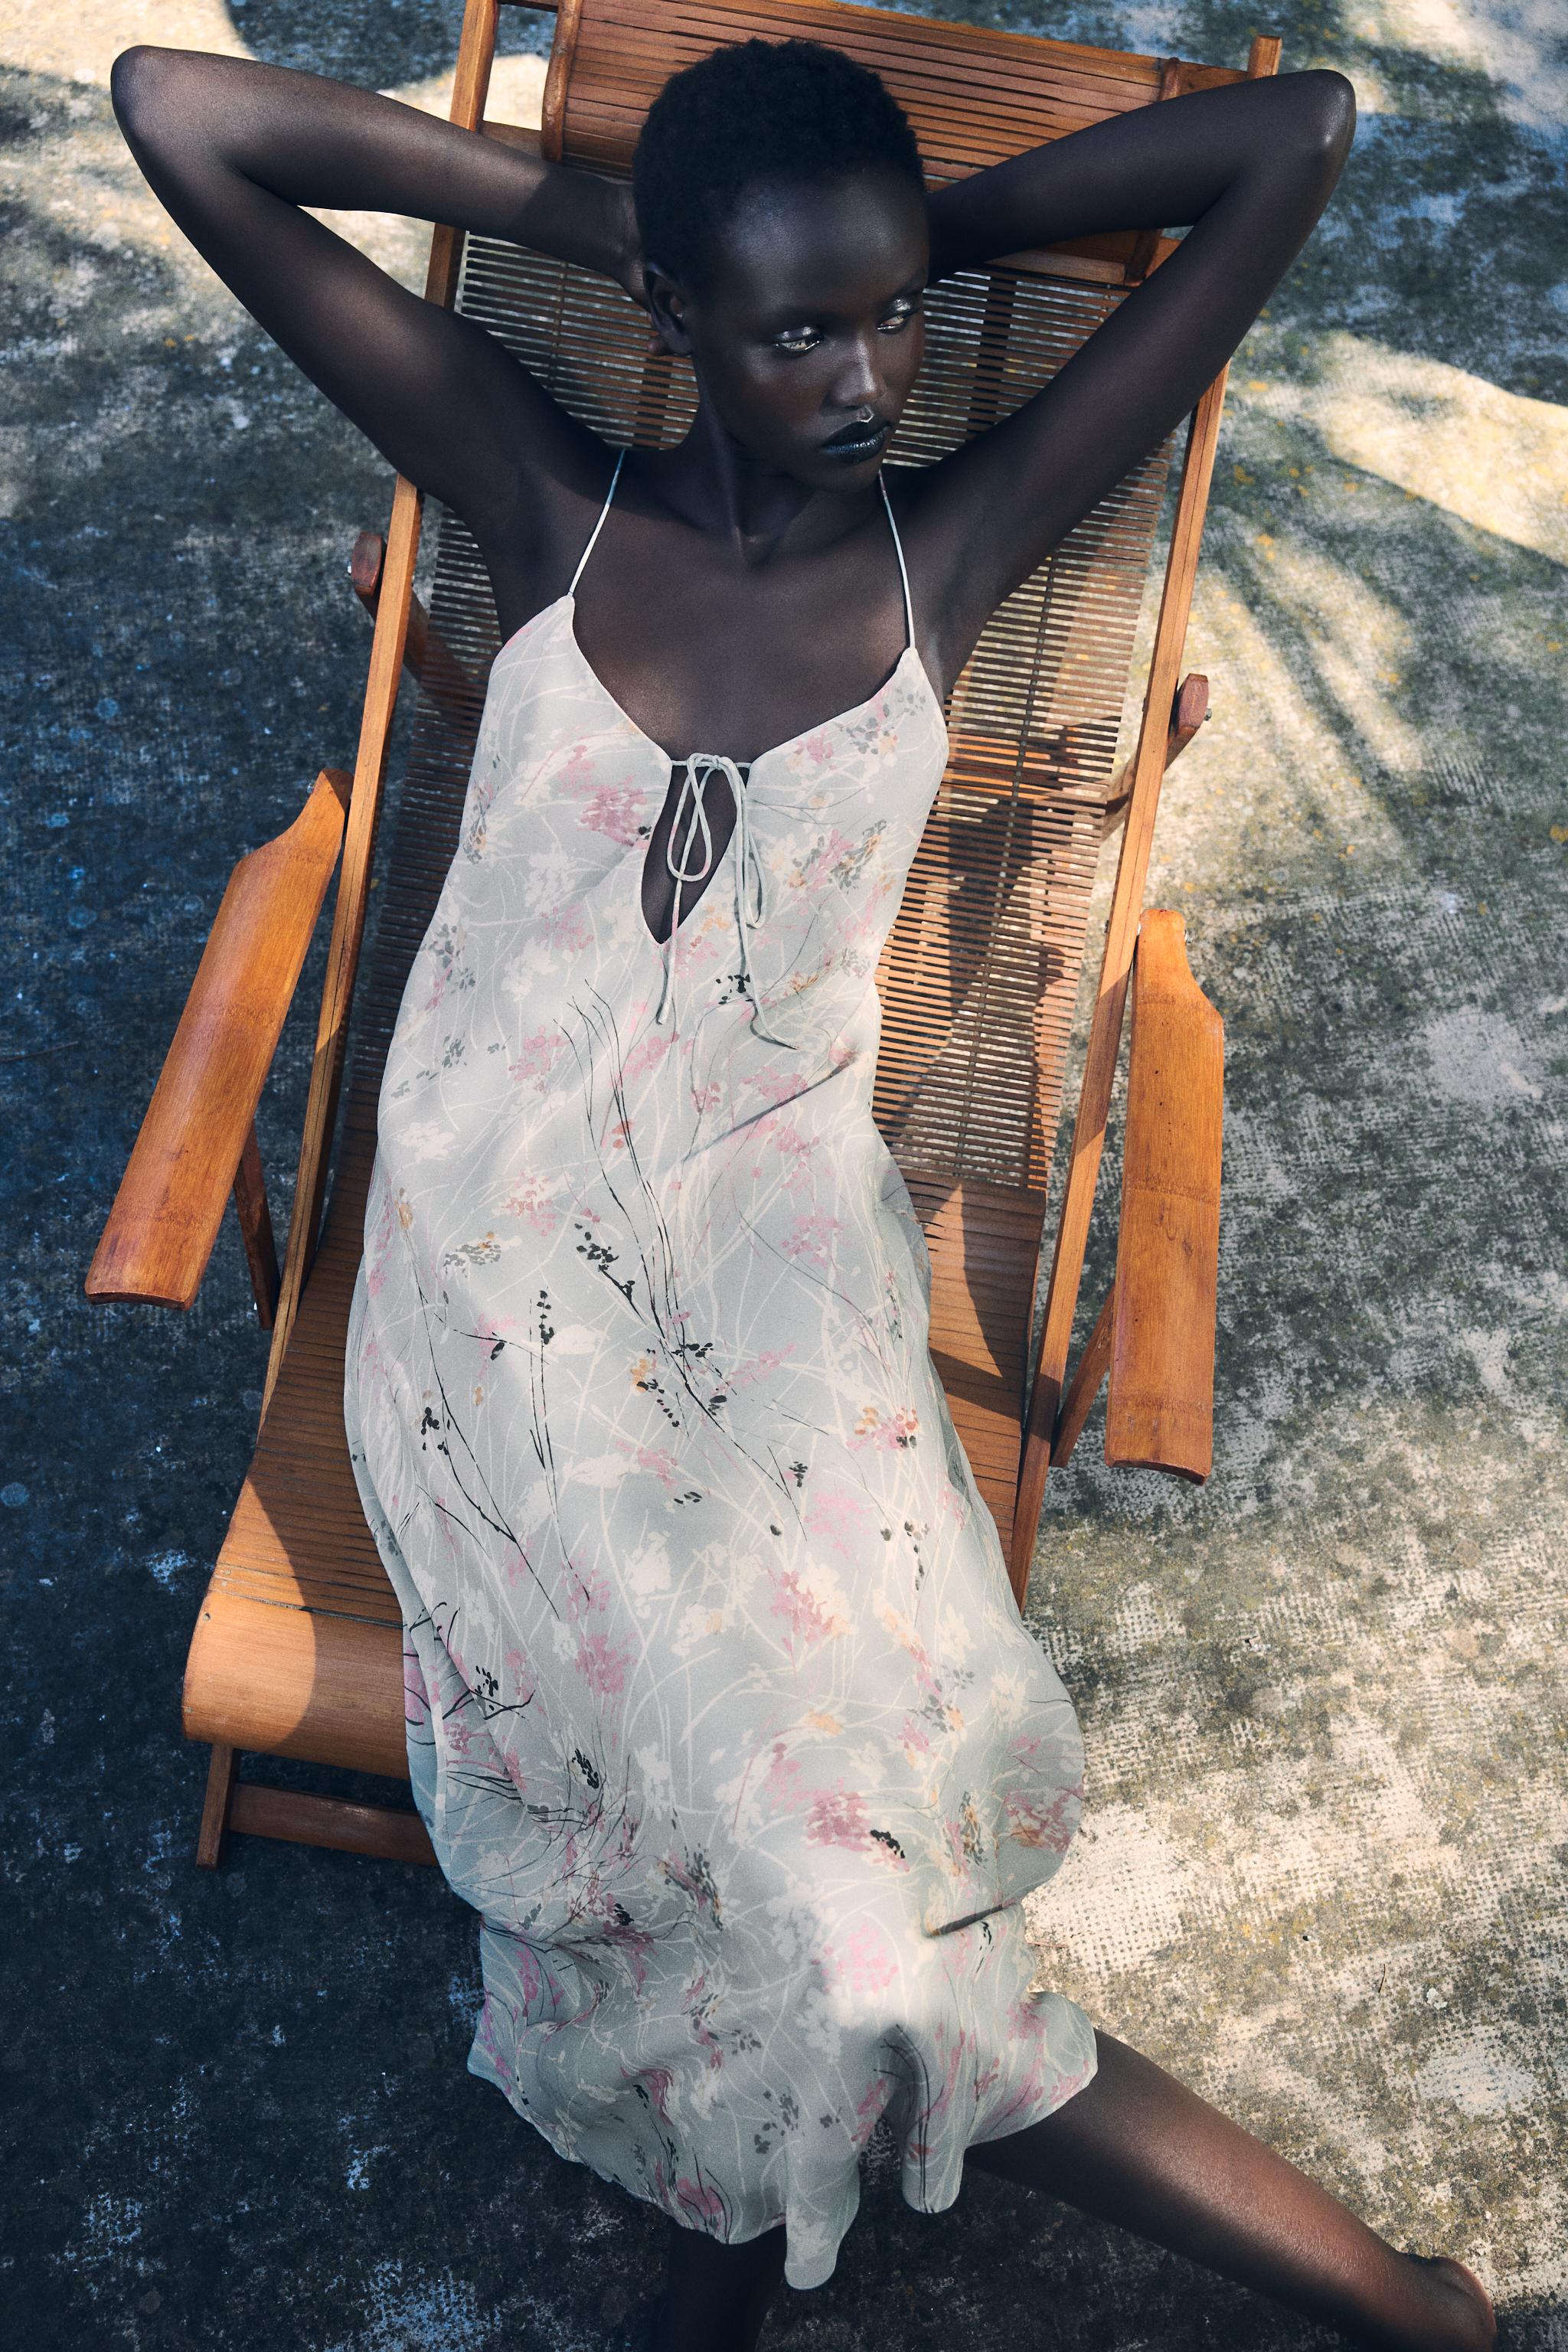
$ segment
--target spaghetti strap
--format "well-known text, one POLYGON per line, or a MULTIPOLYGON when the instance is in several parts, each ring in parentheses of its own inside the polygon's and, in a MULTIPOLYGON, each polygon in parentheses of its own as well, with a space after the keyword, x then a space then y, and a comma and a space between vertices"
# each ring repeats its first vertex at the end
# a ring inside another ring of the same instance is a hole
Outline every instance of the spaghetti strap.
POLYGON ((584 547, 566 593, 574 596, 578 583, 602 530, 612 502, 626 453, 623 447, 617 455, 609 487, 597 520, 584 547))
POLYGON ((878 480, 893 540, 901 580, 906 624, 906 647, 913 646, 915 638, 910 586, 902 546, 886 485, 885 476, 879 471, 878 480))

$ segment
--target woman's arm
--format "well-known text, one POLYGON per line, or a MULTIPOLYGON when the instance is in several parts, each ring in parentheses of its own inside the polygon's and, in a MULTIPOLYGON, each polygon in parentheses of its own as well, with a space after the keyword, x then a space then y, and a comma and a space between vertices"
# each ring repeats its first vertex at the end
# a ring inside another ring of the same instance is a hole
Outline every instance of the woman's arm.
POLYGON ((926 573, 942 595, 939 649, 950 678, 969 652, 991 611, 1187 412, 1230 356, 1302 245, 1331 195, 1353 135, 1354 92, 1337 72, 1310 72, 1233 85, 1152 104, 1034 150, 941 191, 932 200, 932 278, 994 256, 1111 229, 1188 226, 1177 251, 1124 300, 1050 383, 1012 416, 933 468, 918 492, 912 521, 926 573))
POLYGON ((300 208, 307 205, 404 214, 510 239, 632 283, 637 250, 628 192, 613 183, 541 161, 375 94, 290 69, 197 53, 134 47, 116 59, 111 84, 115 112, 137 162, 171 216, 259 324, 401 472, 469 519, 493 511, 523 448, 564 470, 593 465, 595 446, 503 348, 476 325, 416 296, 300 208))

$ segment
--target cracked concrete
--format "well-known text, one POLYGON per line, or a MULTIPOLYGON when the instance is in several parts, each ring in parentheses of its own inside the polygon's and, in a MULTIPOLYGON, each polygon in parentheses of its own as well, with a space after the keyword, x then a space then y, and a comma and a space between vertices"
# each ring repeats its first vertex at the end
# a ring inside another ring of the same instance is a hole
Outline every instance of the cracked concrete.
MULTIPOLYGON (((1395 2242, 1463 2253, 1493 2286, 1510 2347, 1568 2346, 1564 2144, 1563 1266, 1568 483, 1567 51, 1542 0, 1292 0, 1258 19, 1234 0, 1148 0, 1019 13, 983 1, 954 12, 1166 53, 1238 59, 1258 24, 1284 35, 1287 65, 1336 62, 1357 82, 1362 128, 1339 200, 1237 360, 1188 661, 1212 677, 1216 715, 1169 784, 1149 897, 1186 915, 1194 965, 1229 1024, 1216 1469, 1202 1492, 1104 1470, 1096 1424, 1048 1495, 1030 1609, 1084 1716, 1091 1788, 1080 1847, 1029 1913, 1044 1974, 1334 2187, 1395 2242)), ((11 1668, 5 1682, 8 2221, 0 2289, 14 2340, 41 2347, 416 2352, 610 2347, 645 2294, 658 2217, 552 2153, 462 2067, 478 1990, 473 1921, 433 1874, 243 1841, 216 1877, 191 1864, 203 1759, 178 1738, 179 1674, 195 1607, 247 1455, 264 1358, 231 1225, 189 1318, 87 1307, 80 1281, 230 865, 292 815, 317 765, 350 749, 368 639, 342 574, 354 530, 385 517, 384 470, 214 285, 142 189, 108 112, 109 62, 134 37, 248 50, 442 104, 457 6, 205 0, 0 0, 7 291, 0 389, 0 530, 8 609, 0 672, 7 863, 5 1296, 0 1511, 11 1668)), ((879 2144, 837 2275, 779 2304, 767 2341, 822 2352, 979 2343, 1288 2352, 1314 2332, 1114 2232, 981 2177, 943 2217, 912 2214, 879 2144)), ((262 1114, 262 1149, 285 1210, 321 943, 262 1114)), ((507 109, 538 103, 538 22, 508 10, 507 109)), ((413 278, 423 239, 408 224, 373 220, 354 233, 413 278)), ((1110 1265, 1102 1229, 1085 1301, 1110 1265)))

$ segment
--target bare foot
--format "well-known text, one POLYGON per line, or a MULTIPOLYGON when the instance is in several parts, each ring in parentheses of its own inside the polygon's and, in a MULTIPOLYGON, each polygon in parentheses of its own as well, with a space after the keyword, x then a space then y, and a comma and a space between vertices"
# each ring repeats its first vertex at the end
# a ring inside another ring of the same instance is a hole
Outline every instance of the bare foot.
POLYGON ((1467 2266, 1453 2257, 1413 2254, 1409 2258, 1420 2263, 1432 2273, 1432 2284, 1440 2290, 1442 2312, 1452 2326, 1450 2340, 1458 2352, 1493 2352, 1498 2334, 1493 2302, 1479 2277, 1467 2266))

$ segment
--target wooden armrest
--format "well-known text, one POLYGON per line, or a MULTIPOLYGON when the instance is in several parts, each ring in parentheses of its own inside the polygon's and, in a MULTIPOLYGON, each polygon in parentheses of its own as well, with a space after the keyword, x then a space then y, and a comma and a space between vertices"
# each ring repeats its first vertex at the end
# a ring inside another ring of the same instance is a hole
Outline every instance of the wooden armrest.
POLYGON ((1201 1483, 1211 1470, 1223 1088, 1223 1022, 1191 976, 1185 955, 1184 922, 1173 911, 1148 911, 1142 917, 1135 959, 1122 1192, 1110 1338, 1105 1460, 1112 1466, 1153 1467, 1201 1483))
POLYGON ((353 778, 330 769, 320 775, 300 815, 284 833, 241 858, 232 873, 175 1033, 85 1283, 87 1297, 95 1301, 135 1300, 188 1308, 196 1295, 251 1134, 257 1107, 339 852, 353 778))

